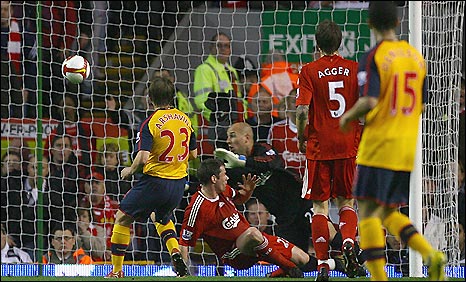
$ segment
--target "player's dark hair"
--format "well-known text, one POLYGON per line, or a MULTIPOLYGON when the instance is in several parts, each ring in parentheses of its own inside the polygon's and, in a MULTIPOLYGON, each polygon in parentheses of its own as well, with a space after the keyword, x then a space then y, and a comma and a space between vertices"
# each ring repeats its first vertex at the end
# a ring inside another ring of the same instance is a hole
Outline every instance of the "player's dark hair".
POLYGON ((368 13, 368 20, 370 25, 377 30, 382 31, 393 29, 397 27, 398 21, 397 7, 395 2, 391 1, 370 1, 368 13))
POLYGON ((164 77, 154 77, 151 82, 148 93, 151 100, 156 106, 174 106, 174 98, 176 94, 174 85, 168 78, 164 77))
POLYGON ((315 33, 316 42, 319 48, 325 53, 329 54, 333 53, 339 49, 342 39, 342 33, 340 28, 335 22, 325 19, 317 25, 316 35, 315 33))
POLYGON ((220 159, 207 159, 202 162, 197 170, 197 176, 201 184, 206 185, 210 183, 211 183, 211 176, 214 175, 218 177, 220 173, 220 168, 225 165, 224 164, 220 159))

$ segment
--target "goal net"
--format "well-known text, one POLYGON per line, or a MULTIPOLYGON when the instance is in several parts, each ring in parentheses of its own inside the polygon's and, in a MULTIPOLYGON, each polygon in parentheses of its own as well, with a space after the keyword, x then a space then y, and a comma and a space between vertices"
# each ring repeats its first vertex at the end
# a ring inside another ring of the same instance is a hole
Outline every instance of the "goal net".
MULTIPOLYGON (((357 61, 364 52, 376 44, 366 21, 368 2, 364 1, 173 1, 41 1, 10 1, 10 12, 4 15, 2 2, 2 129, 1 133, 2 175, 2 223, 16 246, 28 252, 34 261, 43 261, 36 256, 45 253, 52 247, 52 224, 71 224, 77 232, 80 244, 102 264, 110 264, 109 245, 115 210, 124 194, 134 182, 120 180, 116 170, 131 163, 136 131, 139 124, 151 111, 146 95, 150 79, 165 70, 173 77, 177 90, 186 96, 190 104, 183 109, 195 123, 200 159, 213 157, 214 140, 208 129, 213 126, 195 103, 194 78, 195 69, 209 56, 211 39, 219 31, 231 37, 230 65, 234 66, 246 56, 261 73, 275 71, 267 68, 278 62, 270 55, 272 51, 283 56, 286 73, 297 74, 300 65, 314 60, 316 26, 322 19, 332 19, 340 25, 344 36, 340 51, 343 57, 357 61), (63 60, 74 53, 85 57, 91 65, 91 76, 78 86, 64 80, 61 70, 63 60), (90 240, 95 234, 84 231, 79 215, 91 210, 93 224, 102 227, 103 247, 90 240), (90 183, 89 174, 97 183, 101 177, 105 183, 105 197, 90 183), (64 132, 70 137, 58 141, 54 137, 64 132), (44 176, 38 177, 38 168, 43 168, 44 176)), ((448 254, 448 267, 459 267, 460 259, 458 220, 458 189, 457 176, 460 78, 464 74, 463 51, 464 2, 449 1, 435 2, 424 1, 422 5, 422 51, 427 61, 430 97, 423 119, 422 171, 423 175, 423 231, 431 243, 448 254)), ((171 261, 166 248, 150 221, 133 223, 132 240, 125 259, 125 264, 171 265, 171 261)), ((408 249, 387 233, 387 259, 391 275, 408 275, 408 249)), ((179 232, 184 211, 196 186, 196 168, 199 162, 190 162, 189 175, 190 181, 180 205, 174 212, 174 222, 179 232)), ((202 239, 192 250, 191 257, 197 265, 220 265, 219 261, 202 239)), ((399 1, 400 39, 409 40, 409 9, 406 1, 399 1)), ((275 89, 288 93, 292 89, 286 85, 274 85, 275 89)), ((331 216, 337 223, 337 210, 331 205, 331 216)), ((272 229, 276 226, 271 215, 272 229)))

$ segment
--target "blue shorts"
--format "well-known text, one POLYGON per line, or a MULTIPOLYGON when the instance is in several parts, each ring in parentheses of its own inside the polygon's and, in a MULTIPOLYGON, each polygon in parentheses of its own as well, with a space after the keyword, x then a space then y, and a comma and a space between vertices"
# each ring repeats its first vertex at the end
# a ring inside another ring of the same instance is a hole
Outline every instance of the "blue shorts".
POLYGON ((152 212, 155 212, 156 217, 156 221, 166 225, 173 216, 173 211, 179 204, 183 196, 185 188, 186 178, 178 179, 165 179, 144 174, 136 183, 136 185, 130 189, 120 203, 119 209, 124 213, 132 217, 136 220, 146 220, 152 212))
POLYGON ((408 203, 409 195, 410 172, 399 171, 395 171, 379 168, 358 165, 355 179, 355 183, 353 191, 353 196, 357 199, 361 199, 372 200, 383 206, 392 207, 398 207, 401 205, 405 205, 408 203))

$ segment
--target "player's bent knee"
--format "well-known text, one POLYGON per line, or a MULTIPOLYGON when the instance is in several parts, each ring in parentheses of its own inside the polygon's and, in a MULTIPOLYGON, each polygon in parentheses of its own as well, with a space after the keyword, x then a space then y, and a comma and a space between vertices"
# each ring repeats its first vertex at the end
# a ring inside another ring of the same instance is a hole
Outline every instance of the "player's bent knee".
POLYGON ((292 250, 292 261, 299 266, 303 266, 303 265, 307 264, 310 258, 308 254, 303 251, 303 250, 296 246, 294 246, 292 250))

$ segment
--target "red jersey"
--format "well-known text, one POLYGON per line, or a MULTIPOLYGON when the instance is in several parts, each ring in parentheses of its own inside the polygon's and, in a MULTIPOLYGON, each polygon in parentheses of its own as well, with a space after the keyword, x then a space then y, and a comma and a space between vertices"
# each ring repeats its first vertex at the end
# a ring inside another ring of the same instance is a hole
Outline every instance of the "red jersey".
POLYGON ((345 59, 338 55, 324 56, 317 60, 307 64, 302 67, 299 78, 296 105, 309 105, 308 125, 306 127, 307 145, 306 158, 312 160, 329 160, 349 158, 356 156, 360 135, 360 128, 358 120, 354 121, 350 132, 346 133, 342 132, 339 128, 339 118, 356 103, 359 97, 357 73, 358 69, 358 63, 350 60, 345 59))
POLYGON ((215 199, 208 199, 199 189, 192 197, 189 204, 185 210, 180 239, 179 244, 185 246, 195 246, 198 238, 203 238, 218 257, 221 257, 228 252, 234 249, 237 238, 251 226, 243 215, 237 209, 232 199, 237 192, 227 184, 226 190, 215 199))
MULTIPOLYGON (((116 212, 118 211, 119 206, 117 202, 112 200, 109 196, 105 195, 101 203, 97 205, 91 204, 92 209, 92 221, 97 224, 103 227, 105 231, 107 242, 107 246, 111 248, 111 240, 112 232, 116 216, 116 212)), ((87 196, 83 197, 83 202, 90 202, 87 196)))
POLYGON ((297 128, 294 122, 287 118, 287 119, 277 122, 272 125, 270 129, 268 138, 268 142, 278 153, 282 158, 284 162, 285 168, 291 169, 297 173, 302 177, 304 176, 305 167, 306 161, 306 157, 304 153, 299 152, 298 145, 297 132, 297 128))

